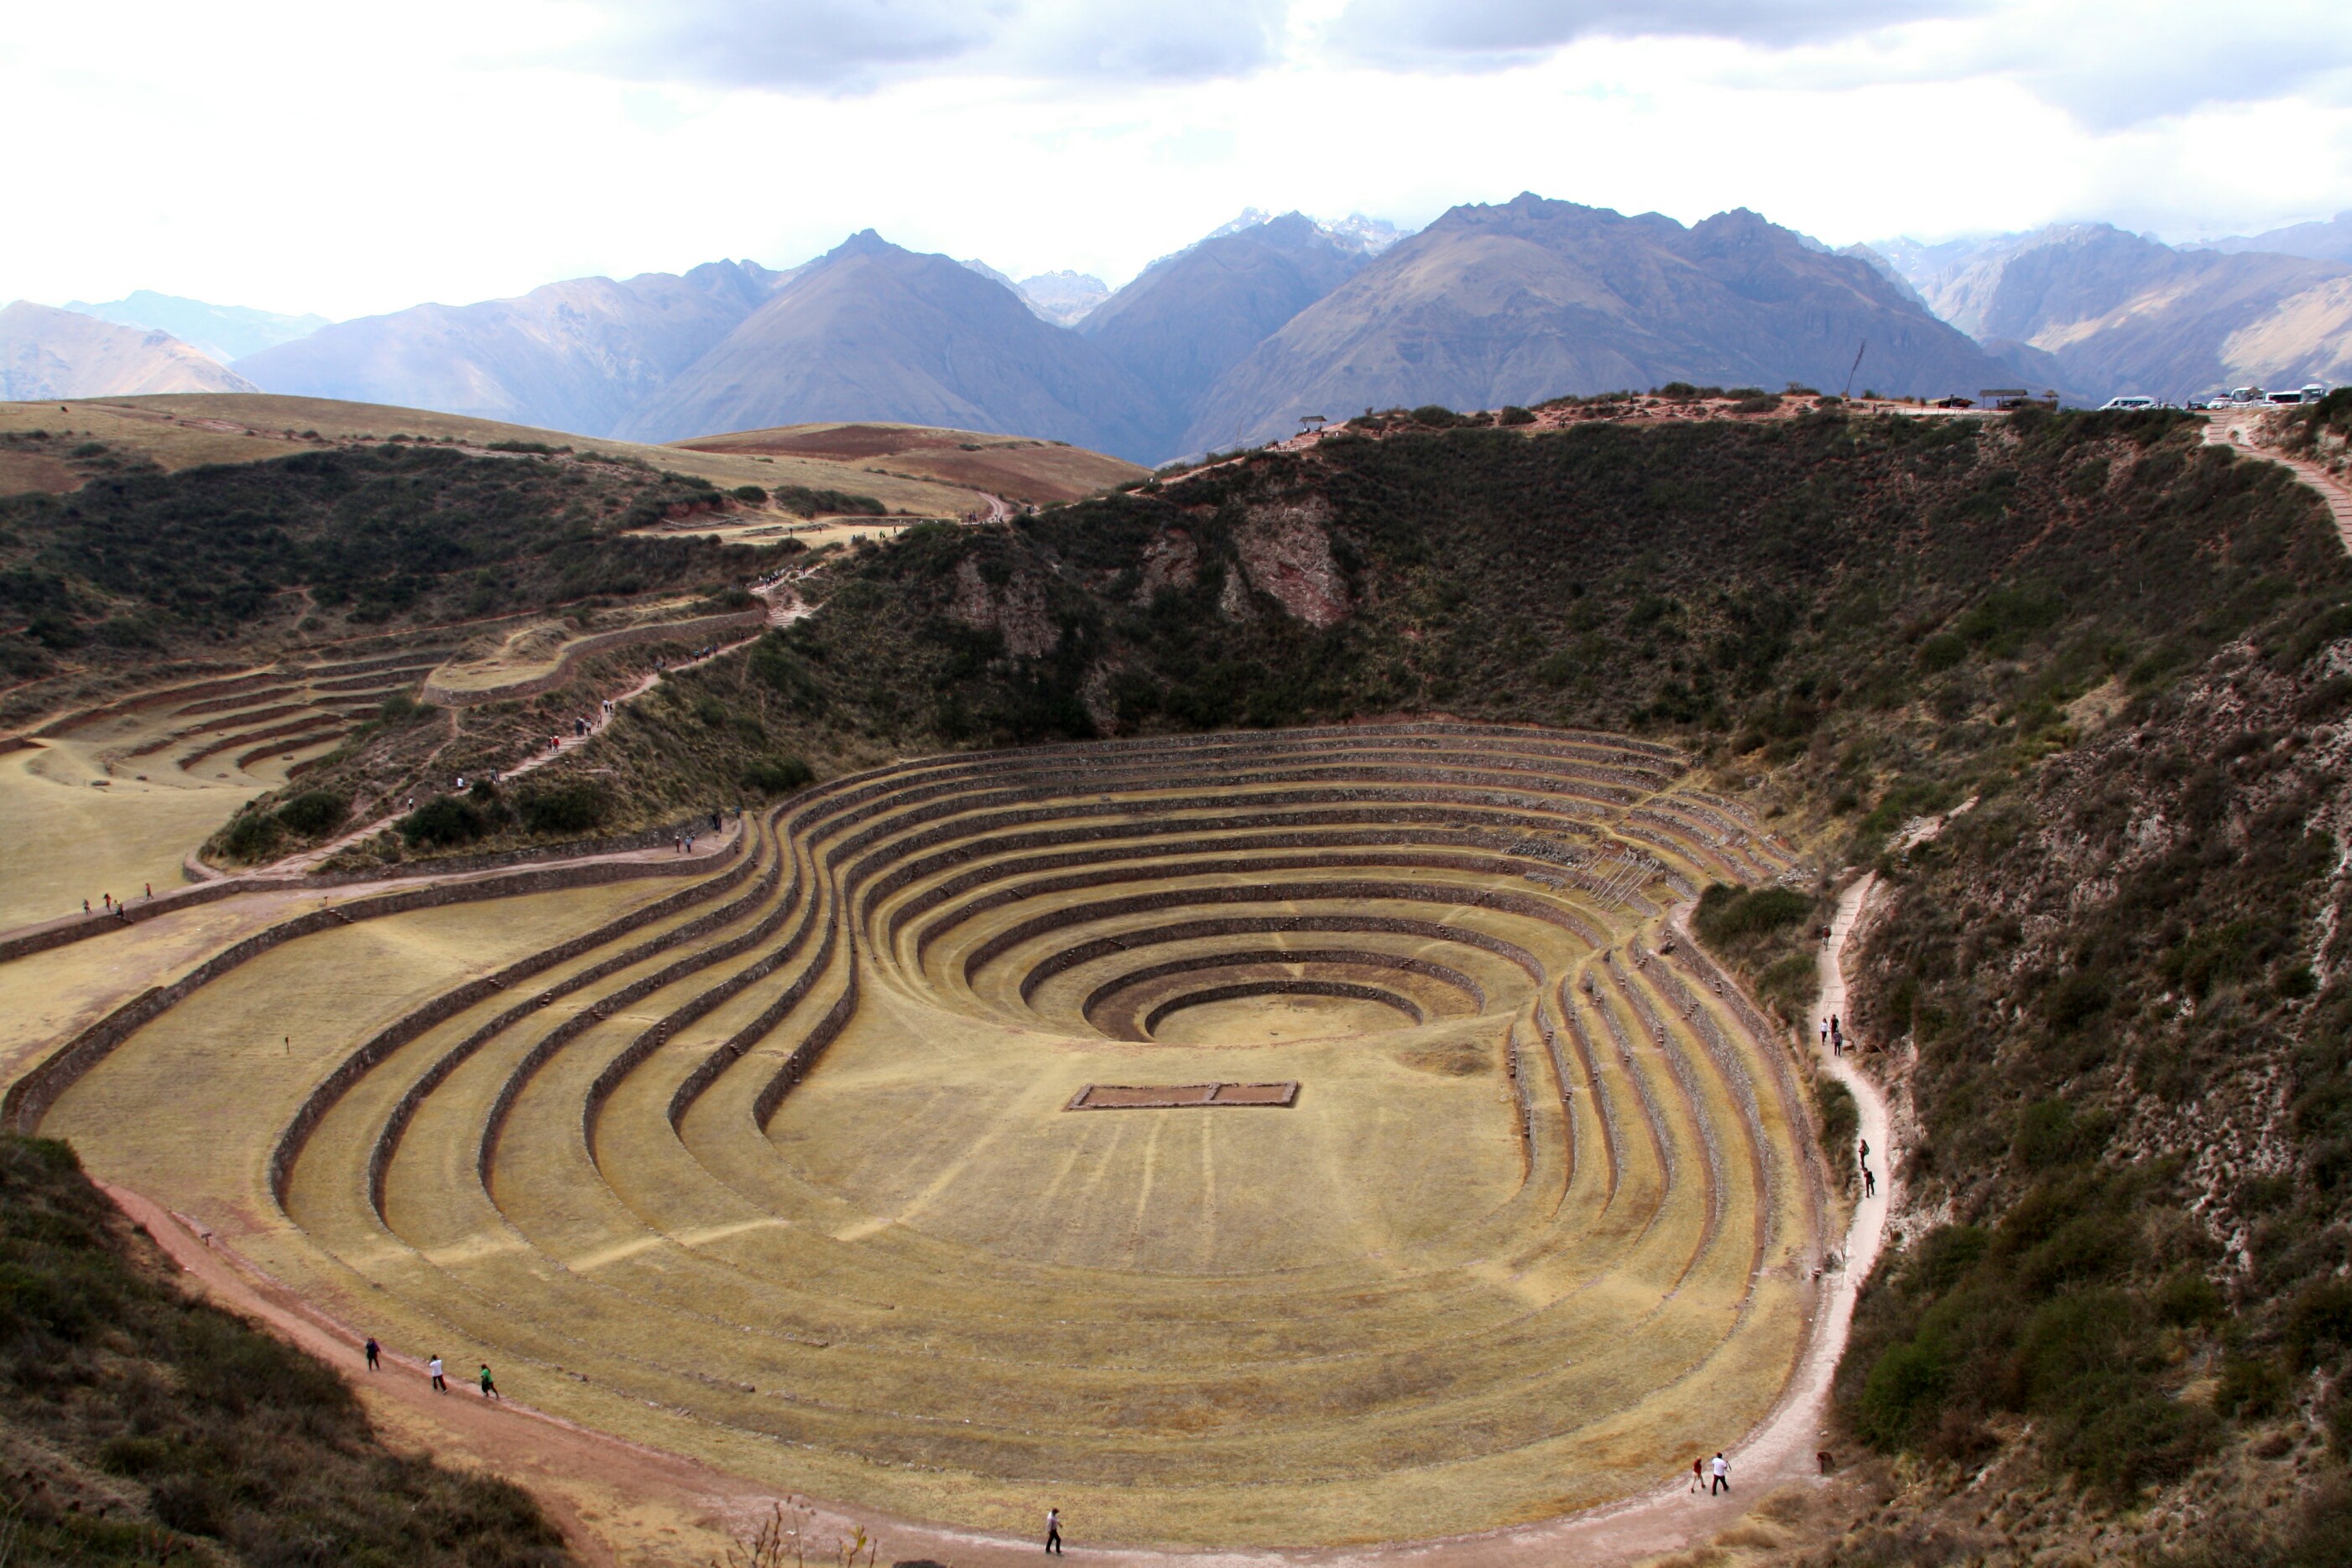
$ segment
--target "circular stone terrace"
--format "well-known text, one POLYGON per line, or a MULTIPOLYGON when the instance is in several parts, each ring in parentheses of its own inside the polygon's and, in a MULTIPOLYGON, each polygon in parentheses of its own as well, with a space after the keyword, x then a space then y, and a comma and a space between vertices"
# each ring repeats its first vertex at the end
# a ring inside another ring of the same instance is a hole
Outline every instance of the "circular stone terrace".
POLYGON ((958 1525, 1028 1531, 1054 1501, 1101 1540, 1234 1547, 1417 1539, 1546 1518, 1641 1491, 1694 1453, 1727 1447, 1773 1406, 1808 1342, 1825 1208, 1792 1058, 1780 1034, 1664 918, 1708 880, 1764 881, 1787 859, 1739 809, 1691 789, 1674 749, 1597 734, 1424 724, 1118 742, 923 759, 833 781, 751 822, 724 869, 686 882, 546 891, 326 926, 229 968, 132 1030, 49 1094, 39 1130, 74 1140, 95 1173, 163 1198, 335 1315, 404 1351, 487 1360, 530 1404, 788 1489, 958 1525))

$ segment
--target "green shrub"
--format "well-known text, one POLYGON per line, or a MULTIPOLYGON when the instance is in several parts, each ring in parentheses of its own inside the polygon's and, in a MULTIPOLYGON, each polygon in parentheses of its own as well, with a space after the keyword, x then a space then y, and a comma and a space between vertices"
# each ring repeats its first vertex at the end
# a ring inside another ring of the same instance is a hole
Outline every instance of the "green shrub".
POLYGON ((1516 405, 1507 405, 1499 412, 1498 423, 1507 426, 1520 426, 1536 423, 1536 415, 1527 408, 1516 405))
POLYGON ((1771 1004, 1786 1021, 1799 1023, 1807 1016, 1819 994, 1820 974, 1818 963, 1809 951, 1784 956, 1765 967, 1757 977, 1755 986, 1759 997, 1771 1004))
POLYGON ((2284 1406, 2292 1383, 2285 1372, 2268 1357, 2233 1356, 2224 1360, 2215 1393, 2215 1408, 2223 1415, 2244 1419, 2260 1419, 2276 1413, 2284 1406))
POLYGON ((400 819, 394 825, 402 839, 411 846, 448 848, 472 842, 488 833, 491 825, 484 812, 470 801, 447 795, 438 795, 400 819))
POLYGON ((788 794, 805 786, 813 780, 814 775, 810 766, 799 757, 785 755, 756 758, 746 766, 741 776, 745 786, 772 797, 788 794))
POLYGON ((1802 922, 1811 911, 1814 901, 1799 892, 1775 886, 1744 890, 1730 884, 1716 883, 1706 889, 1696 912, 1695 922, 1699 936, 1712 946, 1726 946, 1742 937, 1764 935, 1802 922))
POLYGON ((341 824, 349 814, 349 801, 346 797, 327 789, 312 789, 297 794, 280 806, 275 813, 277 821, 292 832, 306 838, 320 837, 341 824))
POLYGON ((1966 659, 1969 646, 1963 638, 1952 632, 1942 632, 1930 637, 1921 643, 1916 657, 1916 661, 1923 673, 1937 674, 1955 667, 1966 659))
POLYGON ((754 505, 764 504, 769 498, 769 492, 759 485, 748 484, 735 486, 730 493, 735 499, 754 505))
POLYGON ((2030 1171, 2042 1171, 2073 1163, 2080 1156, 2080 1142, 2072 1106, 2063 1099, 2052 1098, 2029 1105, 2019 1114, 2017 1130, 2012 1145, 2012 1154, 2021 1166, 2030 1171))
POLYGON ((1853 1178, 1860 1126, 1858 1104, 1845 1082, 1824 1074, 1815 1081, 1815 1096, 1822 1124, 1821 1141, 1832 1173, 1841 1183, 1853 1178))
POLYGON ((225 831, 220 841, 226 855, 236 862, 251 862, 264 859, 275 850, 280 841, 281 831, 278 822, 267 812, 249 810, 238 815, 225 831))
POLYGON ((518 798, 517 809, 524 829, 534 835, 577 834, 591 831, 603 823, 611 810, 611 794, 600 783, 583 780, 528 789, 518 798))

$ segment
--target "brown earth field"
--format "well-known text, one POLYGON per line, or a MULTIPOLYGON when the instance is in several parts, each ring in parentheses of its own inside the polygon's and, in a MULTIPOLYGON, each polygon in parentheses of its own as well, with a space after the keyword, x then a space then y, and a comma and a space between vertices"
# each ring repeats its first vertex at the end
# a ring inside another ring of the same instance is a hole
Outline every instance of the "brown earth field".
POLYGON ((1150 470, 1118 458, 1064 444, 1021 437, 879 423, 803 424, 694 438, 671 444, 679 449, 709 454, 779 455, 853 465, 868 473, 892 473, 991 492, 1013 501, 1049 505, 1069 501, 1146 476, 1150 470))

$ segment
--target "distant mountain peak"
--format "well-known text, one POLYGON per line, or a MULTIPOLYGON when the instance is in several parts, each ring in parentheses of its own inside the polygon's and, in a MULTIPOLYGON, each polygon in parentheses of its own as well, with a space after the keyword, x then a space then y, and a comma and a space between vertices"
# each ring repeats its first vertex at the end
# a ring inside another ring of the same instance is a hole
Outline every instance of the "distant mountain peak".
POLYGON ((1110 297, 1110 291, 1103 280, 1091 275, 1066 269, 1033 275, 1014 286, 1039 317, 1065 327, 1074 326, 1110 297))
POLYGON ((1237 215, 1203 236, 1204 240, 1221 238, 1263 225, 1274 221, 1274 214, 1254 206, 1247 206, 1237 215))
POLYGON ((1009 276, 977 258, 961 258, 960 264, 963 267, 1016 292, 1020 291, 1020 286, 1009 276))
POLYGON ((1331 223, 1318 222, 1318 228, 1339 244, 1369 256, 1378 256, 1406 236, 1411 232, 1385 220, 1370 218, 1360 213, 1352 213, 1346 218, 1331 223))
POLYGON ((828 260, 860 256, 885 254, 901 248, 886 240, 869 226, 851 235, 820 259, 828 260))

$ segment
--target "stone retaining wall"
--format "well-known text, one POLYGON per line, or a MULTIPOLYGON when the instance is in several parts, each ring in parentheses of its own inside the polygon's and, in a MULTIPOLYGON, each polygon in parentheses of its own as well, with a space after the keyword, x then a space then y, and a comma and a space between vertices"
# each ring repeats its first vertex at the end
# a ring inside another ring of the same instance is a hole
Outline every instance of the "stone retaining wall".
MULTIPOLYGON (((732 870, 618 917, 590 932, 528 956, 491 976, 467 983, 408 1012, 359 1047, 309 1094, 273 1150, 268 1174, 271 1190, 282 1207, 290 1171, 320 1121, 348 1091, 389 1055, 432 1028, 520 981, 739 884, 750 873, 755 859, 746 854, 732 870)), ((503 1014, 471 1042, 474 1046, 558 996, 591 983, 646 952, 642 946, 587 969, 563 985, 503 1014)), ((380 1196, 381 1171, 372 1160, 371 1188, 380 1196)), ((450 1071, 470 1051, 461 1051, 446 1061, 450 1071)), ((421 1092, 412 1090, 411 1100, 421 1101, 421 1092)), ((703 926, 708 917, 682 930, 703 926)))
POLYGON ((118 1008, 69 1040, 11 1085, 0 1104, 0 1127, 29 1134, 61 1094, 138 1028, 213 980, 288 941, 341 925, 425 908, 593 885, 646 876, 690 874, 708 864, 682 859, 678 862, 607 862, 530 871, 506 877, 401 891, 301 915, 270 926, 218 953, 172 985, 154 988, 118 1008))

